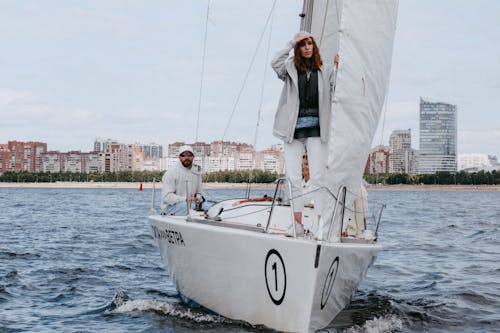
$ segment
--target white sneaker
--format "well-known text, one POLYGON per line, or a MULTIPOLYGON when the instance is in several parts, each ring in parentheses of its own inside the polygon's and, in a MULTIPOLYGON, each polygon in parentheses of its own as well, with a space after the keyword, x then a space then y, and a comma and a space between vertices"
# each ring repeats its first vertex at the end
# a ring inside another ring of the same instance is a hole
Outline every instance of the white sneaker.
MULTIPOLYGON (((302 236, 304 236, 305 232, 305 230, 302 224, 298 223, 294 223, 295 230, 295 234, 297 237, 302 236)), ((293 237, 294 235, 293 226, 292 226, 288 228, 285 234, 288 236, 293 237)))

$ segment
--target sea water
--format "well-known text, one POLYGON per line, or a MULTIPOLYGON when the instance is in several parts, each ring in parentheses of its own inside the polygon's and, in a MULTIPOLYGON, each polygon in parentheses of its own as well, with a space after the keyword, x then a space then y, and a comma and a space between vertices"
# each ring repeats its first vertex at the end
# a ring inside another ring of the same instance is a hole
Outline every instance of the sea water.
MULTIPOLYGON (((0 332, 193 332, 271 332, 264 328, 251 326, 185 306, 180 300, 162 265, 158 249, 152 237, 147 217, 150 206, 151 190, 140 191, 131 189, 52 189, 0 188, 0 332)), ((476 192, 370 191, 370 201, 387 204, 379 231, 379 240, 384 249, 353 296, 351 303, 324 332, 500 332, 500 192, 476 192)), ((244 197, 244 191, 230 190, 208 190, 205 196, 211 201, 235 196, 244 197)), ((261 191, 252 195, 261 197, 265 192, 261 191)))

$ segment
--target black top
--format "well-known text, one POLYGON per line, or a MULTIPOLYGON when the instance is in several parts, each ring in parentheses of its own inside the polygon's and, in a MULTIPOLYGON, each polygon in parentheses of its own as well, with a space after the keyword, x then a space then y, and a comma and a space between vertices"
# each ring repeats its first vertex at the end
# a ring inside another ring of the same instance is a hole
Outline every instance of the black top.
POLYGON ((298 82, 300 105, 300 109, 310 109, 308 108, 317 109, 318 107, 318 75, 317 71, 309 71, 310 74, 306 73, 299 73, 298 78, 298 82))
MULTIPOLYGON (((318 102, 319 98, 318 87, 318 75, 317 71, 310 71, 309 68, 307 73, 298 73, 298 82, 300 106, 299 110, 298 121, 299 123, 301 117, 312 117, 319 118, 318 102)), ((294 134, 294 138, 298 139, 310 137, 316 137, 320 136, 319 120, 317 123, 318 125, 296 128, 294 134)))

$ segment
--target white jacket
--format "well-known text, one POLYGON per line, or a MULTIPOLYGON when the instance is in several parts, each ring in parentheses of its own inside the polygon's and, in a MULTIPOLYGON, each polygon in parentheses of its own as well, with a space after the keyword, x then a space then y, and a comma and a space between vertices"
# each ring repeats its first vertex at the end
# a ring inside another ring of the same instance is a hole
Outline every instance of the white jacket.
MULTIPOLYGON (((275 117, 273 135, 288 143, 292 143, 300 106, 298 86, 298 73, 293 61, 293 57, 289 58, 289 54, 293 47, 293 42, 288 42, 287 47, 277 52, 271 63, 271 65, 280 79, 284 81, 284 84, 275 117)), ((335 70, 334 66, 324 65, 318 71, 319 116, 320 124, 320 138, 323 143, 327 142, 330 134, 331 104, 332 103, 335 80, 335 70)))
POLYGON ((162 210, 166 209, 170 205, 180 202, 185 202, 187 198, 191 197, 198 193, 202 194, 202 186, 201 167, 197 165, 193 164, 191 169, 185 168, 179 160, 176 164, 166 171, 162 178, 162 201, 161 206, 162 210))

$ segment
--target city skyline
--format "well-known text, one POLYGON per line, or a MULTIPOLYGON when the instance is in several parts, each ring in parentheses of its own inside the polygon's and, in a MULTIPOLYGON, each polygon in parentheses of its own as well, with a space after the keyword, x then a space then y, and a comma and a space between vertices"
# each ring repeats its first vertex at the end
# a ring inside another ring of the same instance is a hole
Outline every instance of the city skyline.
MULTIPOLYGON (((267 61, 265 47, 260 48, 238 105, 233 107, 272 3, 268 1, 258 0, 249 8, 243 8, 239 2, 212 1, 208 29, 203 92, 200 105, 200 132, 195 134, 207 2, 164 3, 156 0, 147 6, 133 2, 74 1, 70 4, 53 1, 40 2, 32 1, 3 2, 0 6, 0 42, 4 45, 0 70, 0 142, 11 140, 47 142, 55 151, 91 150, 88 137, 111 137, 123 142, 156 142, 163 145, 177 141, 191 142, 221 140, 233 108, 235 113, 224 140, 248 142, 258 149, 280 142, 271 135, 275 108, 282 85, 268 65, 273 54, 284 45, 298 29, 301 1, 278 1, 272 21, 273 29, 267 61), (265 67, 267 68, 258 141, 254 138, 265 67)), ((387 144, 392 130, 412 128, 412 146, 419 149, 418 106, 421 98, 457 105, 458 121, 458 153, 479 153, 500 156, 500 122, 495 111, 500 108, 500 98, 496 92, 500 86, 500 50, 495 41, 500 40, 500 30, 496 25, 495 15, 500 9, 500 3, 488 1, 418 1, 404 0, 400 4, 388 101, 372 145, 387 144)), ((269 36, 265 33, 262 45, 267 46, 269 36)))
MULTIPOLYGON (((125 143, 110 139, 105 140, 95 139, 93 151, 71 151, 65 152, 50 150, 46 142, 33 142, 9 141, 5 143, 0 143, 0 176, 7 172, 34 172, 57 173, 63 172, 78 173, 105 173, 127 171, 163 171, 179 163, 179 149, 186 145, 182 142, 169 143, 166 155, 162 155, 163 147, 157 144, 125 143)), ((195 156, 194 160, 201 168, 204 173, 231 170, 260 170, 284 174, 284 160, 282 154, 283 149, 282 145, 276 145, 260 151, 254 149, 252 145, 244 143, 215 141, 209 143, 199 142, 192 143, 193 152, 195 156)))
MULTIPOLYGON (((0 174, 11 171, 16 172, 24 171, 33 172, 58 172, 62 170, 69 172, 95 172, 130 171, 145 171, 164 170, 178 162, 178 149, 186 144, 185 142, 169 143, 163 155, 164 146, 154 143, 145 144, 138 142, 131 144, 109 139, 104 140, 96 138, 93 151, 82 151, 78 150, 62 151, 50 150, 46 142, 22 141, 10 140, 6 143, 0 143, 0 174)), ((283 173, 283 144, 277 144, 259 151, 250 144, 242 142, 214 141, 208 143, 198 141, 190 144, 195 151, 195 159, 206 173, 224 170, 245 170, 253 168, 283 173)), ((379 145, 370 150, 365 167, 365 173, 405 174, 421 174, 430 172, 420 170, 422 153, 411 147, 411 130, 394 130, 390 135, 389 146, 379 145)), ((459 154, 454 157, 454 168, 430 171, 447 171, 452 173, 463 170, 468 172, 500 170, 500 165, 496 155, 478 154, 459 154)))

